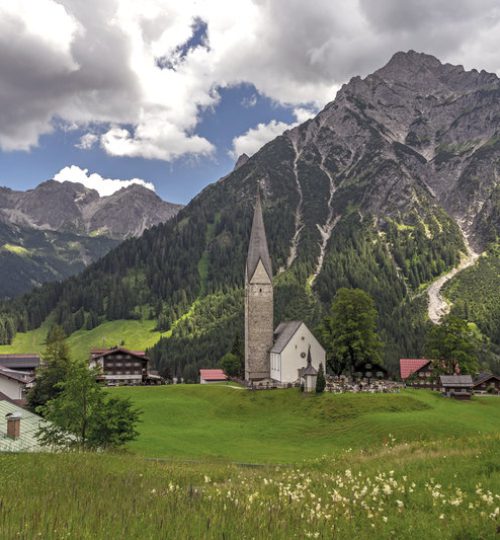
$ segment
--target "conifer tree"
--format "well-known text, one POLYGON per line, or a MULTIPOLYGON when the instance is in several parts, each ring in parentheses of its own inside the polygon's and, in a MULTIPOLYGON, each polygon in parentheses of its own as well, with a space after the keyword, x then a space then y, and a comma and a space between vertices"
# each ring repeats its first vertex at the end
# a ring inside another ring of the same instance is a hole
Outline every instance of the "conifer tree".
POLYGON ((66 380, 72 369, 73 364, 70 358, 69 349, 65 339, 65 335, 63 329, 59 326, 55 326, 50 329, 47 337, 46 348, 45 352, 42 356, 42 364, 37 371, 37 375, 35 385, 30 391, 27 396, 28 404, 31 410, 35 411, 39 407, 44 405, 50 400, 54 398, 61 392, 61 388, 60 384, 66 380))
POLYGON ((320 363, 316 382, 316 393, 318 394, 323 393, 326 387, 326 382, 324 370, 323 365, 324 364, 320 363))

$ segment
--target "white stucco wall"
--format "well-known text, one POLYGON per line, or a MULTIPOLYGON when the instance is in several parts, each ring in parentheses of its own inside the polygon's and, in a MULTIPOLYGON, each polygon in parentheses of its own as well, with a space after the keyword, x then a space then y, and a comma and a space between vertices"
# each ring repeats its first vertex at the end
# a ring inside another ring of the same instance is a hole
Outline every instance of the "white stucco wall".
POLYGON ((303 322, 280 354, 276 353, 271 353, 271 378, 282 383, 292 383, 298 380, 298 370, 307 365, 307 354, 309 346, 311 346, 311 355, 313 368, 319 369, 320 362, 325 367, 326 354, 324 349, 304 323, 303 322))
POLYGON ((16 381, 7 378, 0 375, 0 392, 7 396, 11 399, 18 400, 23 399, 22 391, 24 387, 24 385, 16 381))

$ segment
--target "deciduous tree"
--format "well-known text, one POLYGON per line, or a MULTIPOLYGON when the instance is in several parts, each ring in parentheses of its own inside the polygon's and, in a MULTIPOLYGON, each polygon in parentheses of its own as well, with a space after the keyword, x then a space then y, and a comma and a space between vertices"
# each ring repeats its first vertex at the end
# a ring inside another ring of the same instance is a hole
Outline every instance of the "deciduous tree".
POLYGON ((320 330, 327 353, 328 362, 334 372, 340 374, 346 370, 352 372, 357 363, 367 361, 380 362, 380 349, 382 344, 377 332, 377 313, 373 299, 364 290, 356 289, 339 288, 333 302, 330 313, 323 321, 320 330))

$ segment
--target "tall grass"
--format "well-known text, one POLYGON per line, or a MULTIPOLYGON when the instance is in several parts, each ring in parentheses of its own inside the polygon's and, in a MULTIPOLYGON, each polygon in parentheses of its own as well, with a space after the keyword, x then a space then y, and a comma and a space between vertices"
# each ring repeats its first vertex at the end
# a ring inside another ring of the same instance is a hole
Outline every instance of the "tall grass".
POLYGON ((132 456, 70 454, 50 455, 0 455, 0 537, 5 540, 42 538, 47 539, 75 538, 80 539, 251 539, 329 538, 344 539, 392 538, 403 539, 494 539, 499 524, 500 488, 500 436, 489 436, 451 440, 395 445, 390 441, 372 451, 345 451, 335 456, 327 455, 300 466, 266 466, 253 468, 211 463, 177 463, 147 460, 132 456))

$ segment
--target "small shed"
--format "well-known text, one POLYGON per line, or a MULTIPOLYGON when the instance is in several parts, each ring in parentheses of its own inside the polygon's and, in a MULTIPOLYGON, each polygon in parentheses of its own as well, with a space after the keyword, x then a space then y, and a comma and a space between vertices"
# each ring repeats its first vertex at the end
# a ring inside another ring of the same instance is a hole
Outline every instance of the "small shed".
POLYGON ((473 383, 471 375, 440 375, 440 381, 444 395, 457 399, 464 400, 470 399, 473 391, 473 383))
POLYGON ((219 382, 223 382, 227 381, 228 377, 227 376, 222 369, 200 369, 200 384, 206 384, 219 382))

